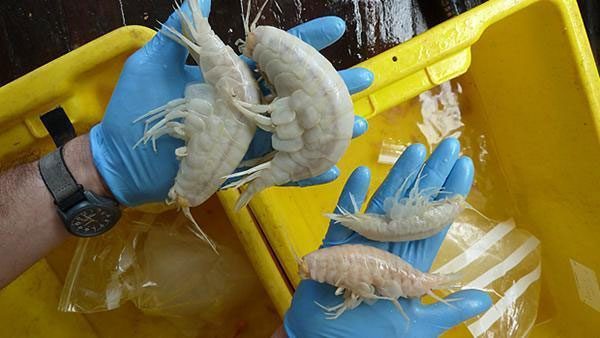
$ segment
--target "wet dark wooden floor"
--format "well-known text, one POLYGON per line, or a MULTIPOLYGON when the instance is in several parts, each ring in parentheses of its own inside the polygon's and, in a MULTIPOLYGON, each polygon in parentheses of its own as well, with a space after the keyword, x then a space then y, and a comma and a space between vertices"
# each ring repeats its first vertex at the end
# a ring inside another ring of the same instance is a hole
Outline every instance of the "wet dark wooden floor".
MULTIPOLYGON (((157 20, 164 21, 172 9, 173 0, 0 0, 0 86, 9 82, 89 41, 125 24, 157 27, 157 20)), ((262 22, 285 28, 290 28, 301 22, 325 15, 337 15, 345 19, 348 24, 347 32, 341 41, 324 52, 337 68, 348 67, 397 44, 412 36, 419 22, 410 15, 405 15, 407 6, 414 6, 415 0, 362 1, 358 0, 329 0, 325 1, 303 0, 276 0, 265 13, 266 18, 262 22)), ((217 33, 227 42, 231 43, 242 36, 239 0, 214 0, 210 20, 217 33)), ((600 11, 598 0, 580 0, 582 7, 588 11, 583 17, 590 20, 600 11)), ((598 20, 588 25, 598 57, 599 37, 598 20)))

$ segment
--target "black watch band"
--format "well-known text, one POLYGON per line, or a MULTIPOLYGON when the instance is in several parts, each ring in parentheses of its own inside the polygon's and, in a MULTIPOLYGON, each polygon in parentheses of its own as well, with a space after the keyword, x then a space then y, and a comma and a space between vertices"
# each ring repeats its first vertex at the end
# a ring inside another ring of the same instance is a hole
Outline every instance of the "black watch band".
POLYGON ((77 236, 84 237, 90 237, 99 235, 107 231, 115 225, 120 217, 121 213, 117 202, 111 199, 97 195, 90 191, 85 190, 83 186, 78 184, 64 162, 62 146, 39 160, 39 170, 42 178, 45 184, 52 196, 57 207, 57 211, 69 232, 77 236))
POLYGON ((85 199, 84 190, 82 186, 76 182, 71 173, 66 166, 63 157, 63 148, 62 146, 46 156, 42 157, 39 162, 39 169, 43 180, 54 199, 54 201, 60 210, 65 211, 85 199))

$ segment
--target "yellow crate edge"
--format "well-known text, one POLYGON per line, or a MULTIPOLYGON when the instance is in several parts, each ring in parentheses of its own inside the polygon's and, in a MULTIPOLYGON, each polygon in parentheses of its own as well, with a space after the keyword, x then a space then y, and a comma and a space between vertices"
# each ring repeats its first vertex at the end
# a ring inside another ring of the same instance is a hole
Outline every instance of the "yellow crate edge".
POLYGON ((287 309, 291 303, 291 296, 292 292, 284 276, 278 266, 278 261, 270 250, 269 246, 247 207, 237 212, 234 209, 235 202, 241 194, 236 190, 231 189, 218 192, 217 194, 231 223, 243 246, 248 255, 250 261, 253 266, 267 293, 270 297, 279 315, 283 317, 287 309))

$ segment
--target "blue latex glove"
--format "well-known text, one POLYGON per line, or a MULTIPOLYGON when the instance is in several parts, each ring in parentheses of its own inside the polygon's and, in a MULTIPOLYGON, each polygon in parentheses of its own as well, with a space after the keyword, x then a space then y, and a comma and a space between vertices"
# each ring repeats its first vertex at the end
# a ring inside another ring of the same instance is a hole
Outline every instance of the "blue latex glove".
MULTIPOLYGON (((174 181, 179 165, 173 151, 182 145, 182 141, 166 136, 157 139, 158 152, 154 153, 151 146, 132 147, 143 134, 143 123, 132 124, 132 121, 141 115, 174 99, 183 97, 185 85, 190 82, 203 80, 197 66, 186 66, 187 50, 170 39, 160 31, 154 38, 127 60, 104 116, 104 120, 90 131, 90 141, 94 163, 113 195, 124 205, 133 206, 145 203, 163 201, 174 181)), ((339 39, 345 30, 345 23, 340 19, 333 16, 314 20, 294 28, 290 31, 318 49, 324 48, 339 39)), ((351 69, 341 72, 348 87, 353 93, 364 89, 370 85, 374 77, 367 69, 351 69)), ((271 137, 263 133, 258 133, 250 146, 246 159, 262 156, 271 149, 271 137)), ((336 179, 340 171, 335 167, 322 175, 296 184, 301 186, 325 183, 336 179)), ((356 118, 354 128, 354 137, 363 134, 367 128, 367 123, 363 118, 356 118)), ((181 26, 178 15, 172 14, 165 24, 181 31, 181 26)), ((198 0, 203 12, 208 14, 210 10, 210 0, 198 0)), ((189 13, 187 2, 181 7, 189 13)))
MULTIPOLYGON (((328 307, 336 305, 343 301, 343 297, 334 295, 335 287, 310 280, 303 280, 297 288, 291 307, 285 316, 284 327, 289 337, 436 337, 456 325, 482 312, 491 306, 491 299, 485 292, 474 290, 463 290, 448 296, 446 300, 455 299, 451 303, 453 307, 440 303, 423 305, 419 299, 401 299, 400 302, 410 321, 404 318, 391 302, 381 300, 373 305, 363 304, 352 310, 348 310, 335 320, 327 320, 323 311, 314 301, 328 307)), ((455 139, 447 139, 441 143, 430 157, 423 170, 419 186, 422 190, 431 187, 443 187, 444 191, 443 198, 456 194, 467 195, 472 184, 474 171, 471 159, 467 157, 459 158, 460 143, 455 139)), ((331 222, 323 243, 324 247, 350 243, 371 245, 396 254, 421 271, 429 271, 433 261, 449 228, 427 239, 408 242, 375 242, 365 238, 337 223, 331 222)), ((383 202, 386 197, 393 196, 407 178, 414 184, 416 173, 424 162, 426 151, 424 146, 417 144, 409 147, 395 164, 385 180, 374 195, 367 208, 367 212, 383 214, 383 202)), ((338 205, 347 210, 353 210, 350 194, 354 196, 360 207, 366 196, 371 174, 367 167, 359 167, 352 173, 341 194, 338 205)))

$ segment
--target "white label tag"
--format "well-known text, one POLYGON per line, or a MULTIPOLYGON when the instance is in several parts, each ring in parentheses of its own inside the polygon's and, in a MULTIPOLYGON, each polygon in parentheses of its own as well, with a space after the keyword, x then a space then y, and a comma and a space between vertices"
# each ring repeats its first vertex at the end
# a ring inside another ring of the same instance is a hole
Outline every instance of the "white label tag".
POLYGON ((580 300, 591 307, 600 313, 600 289, 596 274, 593 270, 582 264, 570 258, 570 261, 574 276, 580 300))

